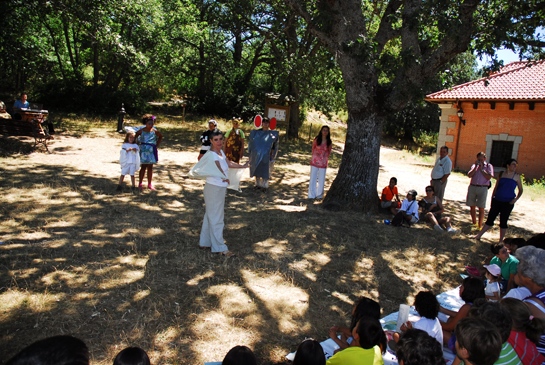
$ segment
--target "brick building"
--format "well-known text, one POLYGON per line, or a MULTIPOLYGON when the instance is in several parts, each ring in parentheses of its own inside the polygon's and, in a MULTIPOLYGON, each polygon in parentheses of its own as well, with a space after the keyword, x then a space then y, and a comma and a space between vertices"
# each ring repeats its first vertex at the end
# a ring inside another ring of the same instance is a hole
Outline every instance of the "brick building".
POLYGON ((516 158, 519 164, 517 172, 524 174, 527 179, 540 178, 545 175, 545 60, 535 62, 513 62, 504 67, 498 72, 488 77, 473 81, 428 95, 425 100, 439 105, 441 109, 441 121, 438 142, 438 148, 445 145, 449 148, 449 156, 453 162, 454 167, 464 170, 469 170, 479 151, 485 151, 488 157, 488 161, 494 165, 496 171, 500 171, 503 164, 508 158, 516 158))

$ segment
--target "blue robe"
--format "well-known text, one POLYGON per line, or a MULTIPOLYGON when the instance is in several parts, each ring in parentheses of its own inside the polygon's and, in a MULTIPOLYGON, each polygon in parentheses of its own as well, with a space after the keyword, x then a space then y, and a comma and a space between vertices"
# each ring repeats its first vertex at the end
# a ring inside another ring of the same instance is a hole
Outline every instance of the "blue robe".
POLYGON ((270 130, 266 131, 261 129, 253 130, 250 135, 248 150, 251 159, 250 166, 250 177, 254 177, 254 176, 266 179, 270 179, 269 168, 269 163, 275 160, 278 152, 279 131, 270 130))

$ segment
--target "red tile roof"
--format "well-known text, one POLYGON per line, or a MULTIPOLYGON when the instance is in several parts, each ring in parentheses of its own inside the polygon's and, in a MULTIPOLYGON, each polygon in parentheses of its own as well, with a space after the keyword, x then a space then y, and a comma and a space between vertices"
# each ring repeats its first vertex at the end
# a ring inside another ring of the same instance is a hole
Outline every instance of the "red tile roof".
POLYGON ((541 100, 545 100, 545 60, 535 62, 523 61, 513 62, 500 69, 500 71, 491 75, 487 78, 483 78, 427 95, 426 100, 431 102, 446 101, 455 101, 492 100, 496 101, 503 100, 529 100, 534 101, 541 100))

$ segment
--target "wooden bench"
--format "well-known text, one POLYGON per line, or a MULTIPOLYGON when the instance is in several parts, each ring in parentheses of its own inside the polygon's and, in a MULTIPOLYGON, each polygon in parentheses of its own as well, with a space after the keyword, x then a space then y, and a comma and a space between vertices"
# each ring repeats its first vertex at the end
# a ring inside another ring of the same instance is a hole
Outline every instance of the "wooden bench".
POLYGON ((34 137, 35 141, 33 148, 36 148, 37 144, 42 144, 46 149, 48 153, 51 153, 48 148, 47 143, 49 140, 53 139, 48 133, 42 129, 38 121, 30 121, 7 119, 0 119, 0 134, 4 135, 17 136, 25 136, 34 137))

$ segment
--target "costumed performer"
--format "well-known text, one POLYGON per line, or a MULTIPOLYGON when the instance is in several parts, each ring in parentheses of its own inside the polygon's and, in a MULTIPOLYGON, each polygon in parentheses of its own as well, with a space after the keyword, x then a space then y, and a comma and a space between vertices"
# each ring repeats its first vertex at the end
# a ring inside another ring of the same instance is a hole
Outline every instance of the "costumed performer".
POLYGON ((264 117, 262 121, 262 128, 252 131, 250 135, 250 140, 248 150, 250 157, 250 177, 256 177, 256 187, 253 189, 260 189, 266 193, 269 185, 269 180, 272 174, 274 168, 274 164, 278 151, 279 132, 270 130, 270 118, 264 117))
POLYGON ((208 123, 208 127, 209 129, 201 134, 200 139, 202 146, 201 144, 201 149, 199 153, 198 159, 200 162, 200 160, 207 151, 210 150, 211 146, 211 135, 214 131, 218 130, 217 127, 217 121, 213 119, 211 119, 208 123))
POLYGON ((243 131, 239 127, 239 123, 243 120, 240 118, 233 118, 232 123, 233 127, 226 132, 225 137, 225 146, 224 150, 226 155, 229 160, 238 163, 243 156, 244 146, 244 142, 245 136, 243 131))

